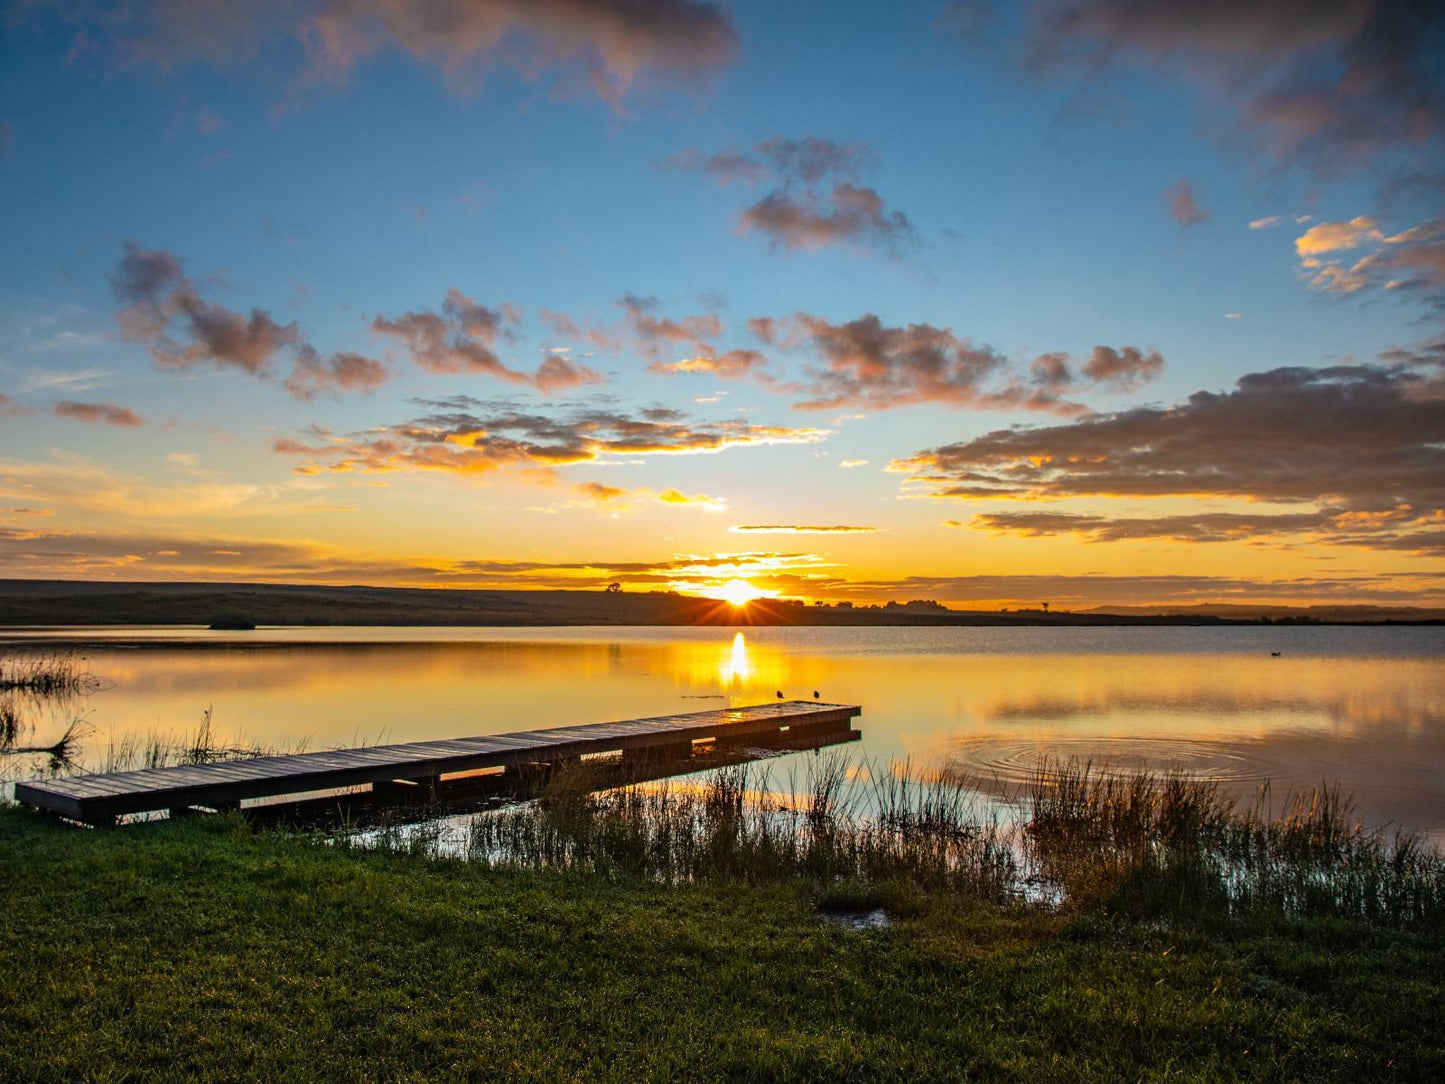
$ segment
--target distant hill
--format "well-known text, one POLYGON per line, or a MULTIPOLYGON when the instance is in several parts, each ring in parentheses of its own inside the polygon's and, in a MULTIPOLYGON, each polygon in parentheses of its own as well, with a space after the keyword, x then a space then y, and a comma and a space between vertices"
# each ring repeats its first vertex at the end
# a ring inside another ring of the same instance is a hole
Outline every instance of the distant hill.
MULTIPOLYGON (((1164 612, 1137 607, 1079 612, 949 610, 929 604, 895 605, 883 608, 815 606, 760 598, 741 610, 719 601, 664 592, 513 591, 228 583, 106 582, 0 579, 0 626, 43 625, 190 625, 441 626, 687 625, 932 626, 977 625, 1003 626, 1138 625, 1255 623, 1262 615, 1245 607, 1194 607, 1164 612)), ((1442 611, 1350 607, 1271 608, 1264 620, 1352 623, 1441 621, 1442 611)))

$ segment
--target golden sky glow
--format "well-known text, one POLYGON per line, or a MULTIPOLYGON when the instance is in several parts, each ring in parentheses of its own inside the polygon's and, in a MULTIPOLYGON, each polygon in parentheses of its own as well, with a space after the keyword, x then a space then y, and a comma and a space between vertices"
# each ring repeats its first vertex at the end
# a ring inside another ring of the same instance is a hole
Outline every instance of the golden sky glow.
POLYGON ((1445 606, 1445 227, 1432 177, 1445 150, 1436 42, 1445 19, 1366 3, 1349 19, 1274 6, 1018 3, 977 21, 918 9, 663 0, 594 18, 589 4, 528 7, 435 0, 417 20, 407 5, 299 0, 285 19, 231 4, 215 28, 171 4, 138 0, 121 20, 62 5, 21 5, 0 40, 0 70, 25 91, 0 109, 0 577, 284 582, 529 589, 677 591, 742 602, 744 594, 862 604, 930 598, 961 608, 1233 604, 1445 606))

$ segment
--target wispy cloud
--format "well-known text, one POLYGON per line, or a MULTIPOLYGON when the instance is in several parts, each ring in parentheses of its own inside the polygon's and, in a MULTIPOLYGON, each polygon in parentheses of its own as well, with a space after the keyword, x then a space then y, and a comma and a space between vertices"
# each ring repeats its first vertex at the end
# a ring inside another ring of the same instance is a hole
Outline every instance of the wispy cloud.
POLYGON ((119 427, 138 427, 145 424, 144 420, 131 409, 108 403, 64 400, 56 403, 52 410, 55 416, 77 421, 93 423, 103 423, 119 427))
POLYGON ((878 527, 868 526, 838 525, 734 525, 728 529, 733 533, 768 534, 843 534, 874 533, 878 531, 878 527))
POLYGON ((814 443, 827 437, 827 429, 758 425, 740 421, 697 421, 668 408, 647 408, 634 415, 606 409, 579 409, 556 414, 521 412, 506 404, 489 404, 463 397, 427 402, 433 412, 405 423, 379 427, 360 434, 302 442, 283 437, 275 442, 273 451, 306 459, 298 470, 312 474, 322 471, 388 471, 406 469, 483 473, 505 467, 555 467, 592 462, 607 457, 713 453, 736 447, 814 443))

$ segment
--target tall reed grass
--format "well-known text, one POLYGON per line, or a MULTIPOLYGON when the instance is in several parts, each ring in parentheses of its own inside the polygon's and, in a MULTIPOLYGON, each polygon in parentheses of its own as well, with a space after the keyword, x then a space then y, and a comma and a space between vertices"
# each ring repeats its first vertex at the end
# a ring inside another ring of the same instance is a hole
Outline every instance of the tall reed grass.
POLYGON ((7 655, 0 655, 0 692, 21 691, 40 696, 62 696, 75 695, 93 690, 100 682, 86 668, 82 659, 72 654, 36 654, 12 652, 7 655))
MULTIPOLYGON (((840 887, 871 901, 905 899, 940 892, 1000 903, 1020 902, 1169 918, 1341 916, 1391 924, 1445 920, 1445 857, 1413 837, 1366 830, 1355 821, 1351 804, 1332 786, 1288 795, 1279 814, 1270 813, 1267 788, 1251 807, 1240 809, 1213 783, 1173 773, 1112 773, 1079 763, 1046 765, 1008 804, 983 803, 980 789, 950 777, 919 774, 906 764, 854 765, 836 754, 815 758, 802 777, 775 783, 768 766, 753 763, 718 769, 697 780, 598 789, 587 765, 556 773, 539 800, 473 816, 455 853, 495 866, 582 871, 610 878, 639 878, 667 883, 811 880, 827 895, 840 887)), ((442 852, 440 829, 435 826, 372 835, 371 844, 423 853, 442 852)))

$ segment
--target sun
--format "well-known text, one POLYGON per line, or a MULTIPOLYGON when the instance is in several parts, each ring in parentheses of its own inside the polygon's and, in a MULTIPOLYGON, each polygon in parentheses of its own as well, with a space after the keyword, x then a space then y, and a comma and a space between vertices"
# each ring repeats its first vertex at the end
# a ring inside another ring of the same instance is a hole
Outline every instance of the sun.
POLYGON ((716 595, 736 607, 741 607, 755 599, 762 597, 766 594, 743 579, 733 579, 718 587, 716 595))

